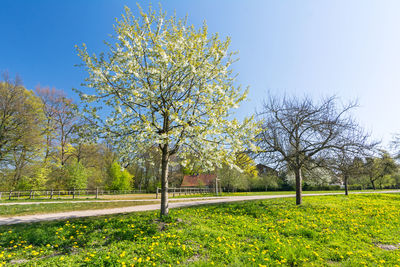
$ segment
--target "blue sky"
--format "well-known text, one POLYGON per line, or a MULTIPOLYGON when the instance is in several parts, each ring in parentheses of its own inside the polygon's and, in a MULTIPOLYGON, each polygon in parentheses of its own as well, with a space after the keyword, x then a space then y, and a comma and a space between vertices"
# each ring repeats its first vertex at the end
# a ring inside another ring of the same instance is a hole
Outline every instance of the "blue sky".
MULTIPOLYGON (((360 124, 371 131, 374 137, 388 143, 393 133, 400 133, 400 123, 398 117, 400 113, 399 97, 400 79, 400 1, 339 1, 291 1, 171 0, 159 2, 170 15, 175 9, 179 18, 188 15, 189 23, 198 26, 206 19, 210 31, 232 38, 231 50, 239 51, 240 60, 232 67, 239 74, 238 83, 250 87, 249 99, 237 112, 239 117, 253 113, 260 106, 268 91, 278 94, 319 97, 335 94, 343 101, 358 99, 360 106, 354 113, 360 124)), ((106 51, 103 43, 113 31, 112 25, 123 11, 123 6, 127 5, 136 13, 136 1, 145 9, 149 1, 83 0, 56 1, 2 0, 0 11, 1 40, 0 45, 0 71, 8 70, 12 75, 19 73, 28 89, 33 89, 39 84, 63 89, 69 96, 74 97, 71 88, 79 88, 85 76, 84 70, 74 66, 81 63, 73 46, 85 43, 92 52, 106 51)), ((154 0, 153 5, 158 7, 158 2, 154 0)))

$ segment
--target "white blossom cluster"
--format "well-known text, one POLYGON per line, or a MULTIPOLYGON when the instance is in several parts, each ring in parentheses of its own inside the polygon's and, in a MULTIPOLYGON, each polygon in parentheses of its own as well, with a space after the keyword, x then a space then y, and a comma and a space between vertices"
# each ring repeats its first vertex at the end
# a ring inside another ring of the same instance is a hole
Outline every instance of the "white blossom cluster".
POLYGON ((88 115, 96 126, 93 130, 102 134, 111 140, 125 159, 132 159, 152 146, 157 145, 161 148, 167 145, 170 155, 175 154, 182 160, 182 164, 188 166, 192 164, 189 159, 194 157, 203 163, 203 168, 210 169, 224 162, 233 165, 235 153, 247 149, 256 149, 252 142, 257 128, 251 117, 241 122, 231 118, 231 109, 238 107, 240 102, 246 98, 246 93, 240 87, 234 86, 234 77, 230 69, 234 53, 227 53, 230 40, 221 41, 217 34, 209 36, 206 24, 198 30, 173 16, 167 19, 166 14, 150 10, 147 14, 142 11, 139 19, 135 18, 127 7, 125 14, 115 27, 116 35, 114 44, 108 44, 110 50, 107 54, 99 56, 89 54, 85 45, 77 50, 85 64, 89 75, 85 85, 95 91, 91 94, 80 92, 80 96, 85 105, 82 111, 88 115), (107 108, 100 112, 102 106, 107 108))

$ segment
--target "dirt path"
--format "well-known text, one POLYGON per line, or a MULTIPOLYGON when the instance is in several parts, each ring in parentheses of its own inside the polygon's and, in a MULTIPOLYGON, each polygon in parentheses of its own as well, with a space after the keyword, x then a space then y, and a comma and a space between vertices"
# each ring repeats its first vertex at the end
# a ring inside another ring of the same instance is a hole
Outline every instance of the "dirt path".
MULTIPOLYGON (((44 214, 9 217, 0 217, 0 225, 8 225, 22 223, 30 223, 42 221, 62 220, 74 218, 97 216, 106 215, 127 213, 144 211, 157 210, 160 208, 160 204, 152 204, 150 205, 144 205, 128 207, 97 210, 74 211, 58 213, 44 214)), ((255 200, 295 197, 294 193, 289 195, 268 195, 246 196, 238 196, 222 197, 210 199, 205 199, 187 202, 178 202, 169 203, 169 208, 179 208, 186 207, 209 204, 224 203, 240 201, 255 200)), ((342 193, 318 193, 316 194, 304 194, 303 197, 329 195, 333 195, 344 194, 342 193)), ((400 190, 382 191, 375 193, 400 193, 400 190)), ((372 193, 374 192, 358 192, 354 194, 372 193)))

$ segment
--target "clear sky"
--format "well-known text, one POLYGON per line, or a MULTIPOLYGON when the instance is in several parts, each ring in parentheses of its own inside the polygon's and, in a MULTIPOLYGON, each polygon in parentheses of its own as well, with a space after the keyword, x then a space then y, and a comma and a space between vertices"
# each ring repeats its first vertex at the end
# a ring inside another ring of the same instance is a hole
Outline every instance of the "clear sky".
MULTIPOLYGON (((170 14, 175 10, 179 18, 188 15, 189 23, 198 26, 206 19, 210 32, 218 32, 223 36, 230 36, 232 40, 231 50, 239 51, 240 60, 232 67, 239 74, 238 83, 250 87, 249 100, 237 111, 238 116, 250 114, 259 108, 268 90, 275 94, 325 96, 336 94, 343 102, 358 99, 360 106, 354 113, 360 124, 370 131, 374 137, 388 143, 394 133, 400 133, 400 26, 400 1, 337 0, 333 1, 279 1, 187 0, 160 1, 164 9, 170 14)), ((19 73, 28 89, 33 89, 39 84, 63 89, 69 96, 75 98, 70 88, 79 88, 85 76, 84 70, 74 66, 81 63, 73 46, 86 43, 90 52, 106 51, 103 43, 113 31, 114 18, 120 17, 125 4, 137 14, 136 1, 146 10, 149 1, 97 0, 34 0, 2 0, 0 7, 0 71, 8 70, 12 75, 19 73)), ((152 1, 154 6, 158 7, 158 1, 152 1)))

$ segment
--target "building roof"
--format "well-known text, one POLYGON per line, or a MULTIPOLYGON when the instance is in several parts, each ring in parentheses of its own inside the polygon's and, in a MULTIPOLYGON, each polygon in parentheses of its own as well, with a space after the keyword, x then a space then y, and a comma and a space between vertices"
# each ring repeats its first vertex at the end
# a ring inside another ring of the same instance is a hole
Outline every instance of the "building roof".
POLYGON ((209 186, 213 184, 217 176, 214 174, 200 174, 198 175, 185 175, 182 182, 181 187, 194 187, 209 186))
POLYGON ((257 164, 256 167, 258 171, 258 172, 260 175, 263 174, 271 174, 276 175, 279 173, 274 169, 272 168, 262 164, 257 164))

